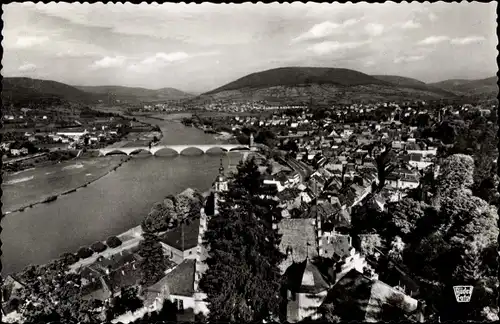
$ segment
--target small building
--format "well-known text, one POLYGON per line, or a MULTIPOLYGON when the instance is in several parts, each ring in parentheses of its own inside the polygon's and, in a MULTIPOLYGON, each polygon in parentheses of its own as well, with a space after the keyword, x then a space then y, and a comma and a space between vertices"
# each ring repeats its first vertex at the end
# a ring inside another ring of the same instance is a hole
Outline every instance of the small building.
POLYGON ((314 320, 319 318, 318 309, 327 295, 330 286, 327 280, 309 258, 299 263, 294 263, 289 267, 284 274, 286 282, 286 321, 290 323, 295 323, 308 318, 314 320))
POLYGON ((415 299, 406 295, 397 289, 386 284, 378 279, 377 276, 370 276, 368 273, 364 274, 354 269, 351 270, 331 288, 323 302, 322 307, 334 306, 344 321, 380 322, 385 321, 394 320, 394 318, 387 318, 388 314, 394 314, 395 310, 408 315, 414 314, 418 316, 419 308, 419 302, 415 299))
POLYGON ((160 236, 160 242, 164 250, 164 253, 174 262, 178 264, 182 263, 186 259, 195 259, 198 245, 198 239, 200 231, 200 217, 188 223, 182 224, 173 230, 166 233, 160 236))

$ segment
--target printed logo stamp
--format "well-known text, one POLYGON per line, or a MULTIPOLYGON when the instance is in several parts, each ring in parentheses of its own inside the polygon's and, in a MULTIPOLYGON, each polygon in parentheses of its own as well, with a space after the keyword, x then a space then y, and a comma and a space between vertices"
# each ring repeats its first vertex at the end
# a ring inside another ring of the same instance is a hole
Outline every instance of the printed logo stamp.
POLYGON ((455 286, 453 287, 455 296, 457 302, 461 303, 465 303, 470 302, 473 290, 473 286, 455 286))

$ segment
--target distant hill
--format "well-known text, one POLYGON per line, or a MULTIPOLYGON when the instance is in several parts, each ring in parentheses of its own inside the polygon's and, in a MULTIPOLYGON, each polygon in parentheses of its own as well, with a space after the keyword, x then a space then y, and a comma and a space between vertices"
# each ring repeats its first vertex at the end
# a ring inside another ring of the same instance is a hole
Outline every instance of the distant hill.
POLYGON ((80 90, 97 95, 102 100, 106 100, 109 98, 116 100, 126 101, 130 102, 168 100, 179 100, 193 97, 193 95, 173 88, 164 88, 156 90, 136 87, 110 86, 75 86, 80 90))
POLYGON ((453 79, 429 84, 430 85, 436 87, 455 93, 456 95, 467 96, 476 96, 487 95, 496 96, 499 90, 497 82, 498 80, 497 75, 489 78, 476 80, 453 79))
POLYGON ((419 86, 426 85, 426 83, 416 79, 406 77, 391 75, 372 75, 374 78, 387 82, 398 85, 407 86, 419 86))
POLYGON ((376 78, 393 84, 399 87, 411 88, 413 89, 434 92, 438 94, 442 94, 445 97, 451 97, 456 94, 443 88, 437 87, 426 83, 416 79, 406 77, 390 75, 372 75, 376 78))
POLYGON ((3 86, 1 95, 2 101, 5 105, 11 104, 18 105, 25 105, 41 103, 49 104, 54 103, 70 102, 91 103, 96 102, 96 100, 92 95, 66 84, 54 81, 19 77, 5 77, 2 81, 3 86))
POLYGON ((332 68, 298 67, 285 67, 250 74, 235 81, 201 95, 198 99, 202 101, 213 99, 242 100, 266 100, 270 102, 296 104, 303 104, 313 101, 318 104, 346 103, 355 102, 374 102, 384 100, 396 101, 414 99, 428 100, 455 96, 454 94, 442 89, 430 86, 420 81, 408 78, 393 76, 371 76, 355 70, 332 68))
POLYGON ((264 88, 276 86, 290 86, 314 84, 332 84, 344 86, 350 86, 372 84, 389 84, 386 82, 375 78, 363 73, 349 69, 333 68, 299 67, 284 67, 253 73, 206 93, 208 95, 214 93, 245 88, 264 88))

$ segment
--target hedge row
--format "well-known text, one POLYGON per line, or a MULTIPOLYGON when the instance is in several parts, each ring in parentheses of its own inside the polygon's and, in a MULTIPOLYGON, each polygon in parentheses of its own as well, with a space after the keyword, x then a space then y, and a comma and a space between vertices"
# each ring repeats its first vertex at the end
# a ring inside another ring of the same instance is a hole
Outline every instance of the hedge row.
POLYGON ((94 243, 90 247, 82 247, 75 253, 63 253, 60 258, 65 260, 68 265, 74 264, 81 259, 85 259, 91 256, 95 253, 99 253, 105 251, 108 247, 113 248, 120 246, 122 242, 117 236, 112 236, 107 239, 105 244, 99 241, 94 243))

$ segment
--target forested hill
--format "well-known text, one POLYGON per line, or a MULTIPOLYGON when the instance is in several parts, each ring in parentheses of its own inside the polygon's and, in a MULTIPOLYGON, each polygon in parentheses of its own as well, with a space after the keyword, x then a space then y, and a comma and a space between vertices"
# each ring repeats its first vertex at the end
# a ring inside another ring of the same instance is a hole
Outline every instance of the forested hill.
POLYGON ((7 77, 2 79, 2 86, 3 86, 1 95, 4 105, 14 104, 15 105, 27 105, 35 103, 49 103, 71 102, 92 103, 98 101, 94 96, 69 85, 55 81, 18 77, 7 77))
POLYGON ((174 88, 163 88, 155 90, 137 87, 111 86, 76 86, 76 88, 89 93, 103 97, 105 99, 111 98, 117 100, 134 102, 145 101, 143 102, 161 100, 180 100, 193 97, 193 95, 174 88))
POLYGON ((298 67, 284 67, 250 74, 199 96, 201 100, 219 99, 228 100, 265 100, 271 102, 283 102, 297 104, 304 104, 312 100, 316 103, 329 105, 335 103, 393 101, 412 100, 431 100, 456 97, 454 93, 435 87, 429 86, 417 80, 396 76, 373 76, 354 70, 339 68, 298 67))
POLYGON ((237 90, 243 88, 264 88, 276 86, 292 86, 304 84, 333 84, 337 85, 350 86, 372 84, 388 85, 390 83, 375 78, 366 74, 353 70, 338 68, 297 67, 283 67, 250 74, 225 85, 206 93, 207 95, 219 92, 231 90, 237 90))

